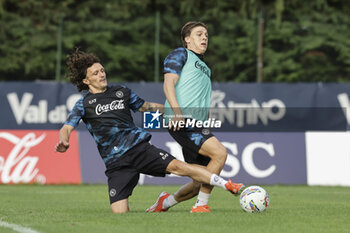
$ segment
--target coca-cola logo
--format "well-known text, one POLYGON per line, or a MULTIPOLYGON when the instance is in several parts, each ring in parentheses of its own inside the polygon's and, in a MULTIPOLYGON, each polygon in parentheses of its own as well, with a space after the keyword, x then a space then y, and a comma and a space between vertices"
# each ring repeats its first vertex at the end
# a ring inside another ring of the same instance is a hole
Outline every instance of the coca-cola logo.
MULTIPOLYGON (((13 144, 13 148, 9 152, 8 156, 0 155, 0 183, 27 183, 31 182, 36 178, 40 178, 39 180, 45 183, 45 177, 38 175, 39 169, 36 167, 39 159, 39 156, 28 155, 29 150, 37 145, 42 142, 46 135, 45 133, 38 137, 33 133, 29 133, 21 138, 14 135, 10 133, 4 132, 0 132, 0 140, 5 140, 13 144)), ((0 153, 4 152, 0 150, 0 153)))
POLYGON ((111 104, 106 104, 104 105, 98 104, 95 109, 96 114, 99 115, 100 115, 105 112, 121 109, 125 109, 124 103, 124 100, 115 100, 110 103, 111 104))

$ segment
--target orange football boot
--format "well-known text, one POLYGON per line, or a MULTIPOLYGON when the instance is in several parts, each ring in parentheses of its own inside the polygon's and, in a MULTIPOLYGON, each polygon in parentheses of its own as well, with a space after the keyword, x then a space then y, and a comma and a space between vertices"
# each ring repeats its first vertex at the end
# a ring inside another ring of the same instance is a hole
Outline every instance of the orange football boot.
POLYGON ((240 183, 239 184, 235 183, 234 183, 229 179, 227 183, 225 185, 226 189, 231 192, 231 193, 235 195, 239 195, 243 190, 244 186, 245 188, 244 184, 240 183))
POLYGON ((146 210, 146 212, 165 212, 169 210, 167 209, 163 209, 163 203, 166 198, 170 196, 170 194, 166 192, 162 192, 159 196, 156 202, 156 203, 146 210))
POLYGON ((206 213, 210 212, 210 207, 207 205, 203 205, 195 207, 193 206, 190 212, 193 213, 206 213))

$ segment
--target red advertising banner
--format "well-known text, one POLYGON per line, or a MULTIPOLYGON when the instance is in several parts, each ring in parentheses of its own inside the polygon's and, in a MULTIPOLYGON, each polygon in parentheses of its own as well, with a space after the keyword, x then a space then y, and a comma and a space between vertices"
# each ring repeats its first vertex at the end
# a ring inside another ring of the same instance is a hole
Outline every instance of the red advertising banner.
POLYGON ((58 141, 58 130, 0 130, 0 183, 5 184, 30 183, 51 184, 77 184, 81 183, 81 174, 79 156, 77 131, 73 131, 70 137, 70 148, 64 153, 60 153, 54 152, 55 145, 58 141))

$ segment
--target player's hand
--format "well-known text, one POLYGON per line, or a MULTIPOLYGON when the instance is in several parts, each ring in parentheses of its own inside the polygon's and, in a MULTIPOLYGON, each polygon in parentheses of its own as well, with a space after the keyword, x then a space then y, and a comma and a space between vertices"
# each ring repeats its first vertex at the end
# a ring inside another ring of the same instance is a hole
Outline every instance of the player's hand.
POLYGON ((185 119, 182 117, 176 116, 172 118, 169 123, 168 126, 170 130, 172 129, 173 131, 177 131, 181 129, 181 127, 184 127, 185 125, 185 119))
POLYGON ((56 144, 55 148, 55 152, 59 152, 64 153, 69 147, 70 146, 68 142, 60 141, 56 144))

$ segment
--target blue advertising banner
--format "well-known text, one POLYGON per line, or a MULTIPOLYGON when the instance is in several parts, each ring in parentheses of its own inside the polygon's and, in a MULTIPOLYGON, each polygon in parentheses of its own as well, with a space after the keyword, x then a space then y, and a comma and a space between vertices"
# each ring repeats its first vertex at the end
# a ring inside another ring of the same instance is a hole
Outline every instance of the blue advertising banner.
MULTIPOLYGON (((350 84, 320 83, 275 84, 267 83, 262 84, 250 83, 213 83, 211 107, 211 116, 222 121, 224 130, 213 132, 228 150, 228 158, 222 173, 224 177, 248 184, 307 184, 307 177, 305 143, 305 131, 340 131, 349 129, 350 123, 350 84)), ((75 87, 68 83, 44 82, 0 82, 0 130, 44 130, 59 129, 65 121, 74 104, 83 95, 76 91, 75 87)), ((78 131, 80 160, 82 179, 82 183, 106 183, 105 168, 96 148, 95 143, 83 124, 79 124, 78 131)), ((162 83, 127 83, 126 85, 146 101, 163 103, 165 99, 163 91, 162 83)), ((150 130, 153 135, 151 143, 164 149, 182 160, 181 148, 164 129, 161 130, 150 130)), ((140 184, 185 184, 189 179, 171 175, 166 178, 156 178, 142 175, 139 180, 140 184)), ((136 124, 142 127, 144 124, 141 112, 133 114, 136 124)), ((309 151, 317 151, 316 143, 309 151)), ((329 145, 329 151, 336 150, 329 145)))
POLYGON ((73 107, 75 103, 81 96, 72 85, 62 83, 48 82, 0 82, 0 100, 2 112, 0 116, 0 129, 59 129, 67 117, 68 113, 73 107))
POLYGON ((250 84, 246 83, 240 84, 229 83, 225 84, 214 83, 213 88, 211 106, 213 116, 225 123, 229 122, 231 126, 234 125, 233 131, 250 132, 267 132, 271 131, 276 132, 294 132, 317 131, 346 131, 347 126, 350 122, 344 112, 349 105, 349 100, 348 96, 350 89, 350 84, 325 84, 319 83, 301 84, 287 84, 283 83, 269 84, 250 84), (338 101, 339 95, 343 95, 344 102, 338 101))
MULTIPOLYGON (((230 133, 218 133, 215 135, 223 144, 227 148, 228 156, 225 166, 221 174, 224 178, 229 178, 237 182, 243 182, 246 184, 305 184, 307 180, 306 175, 305 137, 303 133, 230 133)), ((171 137, 168 133, 153 133, 152 144, 166 150, 179 159, 183 159, 181 148, 171 137)), ((183 184, 190 179, 169 175, 166 179, 162 178, 147 176, 141 177, 140 183, 147 184, 183 184)))
POLYGON ((82 183, 86 184, 107 183, 107 178, 104 173, 106 169, 103 161, 97 149, 96 144, 91 135, 87 130, 80 130, 78 134, 79 141, 80 155, 80 162, 82 179, 82 183))
MULTIPOLYGON (((217 133, 217 137, 227 149, 228 155, 225 166, 221 174, 223 177, 231 179, 238 182, 243 182, 247 184, 306 184, 307 179, 306 174, 305 137, 303 133, 217 133)), ((82 173, 82 183, 106 183, 107 180, 104 173, 105 167, 94 142, 90 134, 86 131, 79 131, 80 156, 82 173)), ((174 141, 168 133, 158 132, 154 132, 150 143, 169 152, 177 158, 183 160, 181 148, 178 143, 174 141)), ((141 175, 139 184, 168 184, 181 185, 191 180, 186 177, 180 177, 173 175, 168 175, 164 178, 141 175)))
MULTIPOLYGON (((252 132, 258 131, 263 132, 275 131, 282 132, 300 132, 308 130, 321 131, 327 130, 336 131, 344 131, 350 123, 350 84, 324 84, 320 83, 300 84, 289 84, 221 83, 213 83, 213 88, 211 106, 211 116, 220 120, 231 127, 229 131, 252 132)), ((82 94, 77 92, 74 86, 68 83, 44 82, 1 82, 0 87, 0 101, 2 112, 0 116, 0 129, 58 129, 64 122, 69 112, 82 94)), ((148 101, 163 103, 165 99, 163 91, 162 83, 127 83, 126 85, 141 97, 148 101)), ((134 114, 136 124, 142 125, 142 114, 134 114)))

